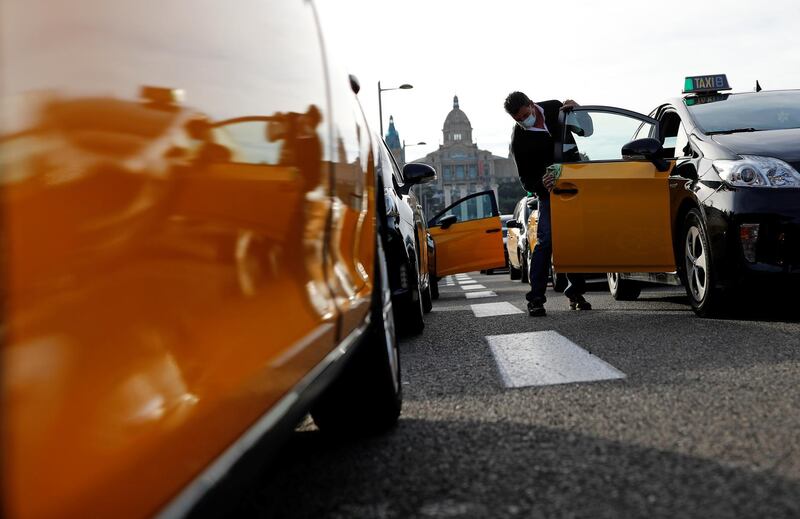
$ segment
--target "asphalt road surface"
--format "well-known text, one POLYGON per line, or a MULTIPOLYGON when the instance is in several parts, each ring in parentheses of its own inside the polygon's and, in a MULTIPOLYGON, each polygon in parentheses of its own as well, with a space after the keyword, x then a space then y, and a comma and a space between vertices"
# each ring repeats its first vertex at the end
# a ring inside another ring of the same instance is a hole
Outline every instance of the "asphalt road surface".
POLYGON ((398 427, 388 434, 357 441, 334 440, 321 434, 308 419, 296 430, 277 461, 259 477, 236 516, 322 518, 675 517, 800 518, 800 307, 766 298, 751 301, 735 319, 701 319, 693 316, 682 288, 664 287, 644 290, 638 302, 614 302, 601 282, 587 295, 595 309, 587 312, 569 311, 565 297, 548 291, 547 317, 531 318, 523 311, 526 286, 503 275, 469 274, 441 282, 441 293, 421 335, 401 342, 405 403, 398 427))

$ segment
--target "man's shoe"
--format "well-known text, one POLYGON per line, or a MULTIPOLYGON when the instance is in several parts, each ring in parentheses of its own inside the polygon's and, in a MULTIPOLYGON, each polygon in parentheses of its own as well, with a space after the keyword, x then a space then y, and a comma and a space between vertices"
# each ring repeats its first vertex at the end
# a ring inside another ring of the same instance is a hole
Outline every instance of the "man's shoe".
POLYGON ((544 307, 542 302, 528 302, 527 307, 529 316, 538 317, 546 315, 546 311, 544 307))
POLYGON ((591 304, 582 296, 578 296, 575 298, 571 298, 570 301, 569 306, 571 310, 591 310, 592 308, 591 304))

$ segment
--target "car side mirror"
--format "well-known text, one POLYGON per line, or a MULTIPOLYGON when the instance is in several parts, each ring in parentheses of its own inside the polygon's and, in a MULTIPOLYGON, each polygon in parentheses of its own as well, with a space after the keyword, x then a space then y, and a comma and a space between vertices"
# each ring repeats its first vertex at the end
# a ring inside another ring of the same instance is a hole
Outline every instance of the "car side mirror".
POLYGON ((510 229, 511 228, 513 228, 520 229, 521 227, 520 223, 515 220, 510 220, 506 222, 506 227, 510 229))
POLYGON ((404 166, 402 172, 404 185, 401 191, 403 195, 407 195, 413 185, 428 183, 436 179, 436 171, 433 167, 426 164, 418 163, 409 163, 404 166))
POLYGON ((439 222, 439 224, 443 230, 447 229, 457 222, 458 220, 457 216, 452 214, 442 218, 439 222))
POLYGON ((669 165, 667 161, 663 159, 663 148, 661 144, 657 139, 651 138, 645 138, 632 141, 624 145, 621 151, 624 160, 628 160, 645 159, 651 161, 660 172, 669 170, 669 165))
POLYGON ((409 163, 404 166, 402 171, 404 182, 412 184, 419 184, 428 183, 436 179, 436 171, 432 166, 421 163, 409 163))

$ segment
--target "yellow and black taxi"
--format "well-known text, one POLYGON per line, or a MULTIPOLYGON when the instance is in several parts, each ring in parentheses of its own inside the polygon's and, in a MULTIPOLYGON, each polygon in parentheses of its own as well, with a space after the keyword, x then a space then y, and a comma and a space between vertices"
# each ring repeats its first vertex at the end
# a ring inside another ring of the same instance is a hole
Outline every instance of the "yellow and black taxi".
POLYGON ((426 221, 422 216, 418 201, 411 190, 413 186, 430 182, 436 179, 435 169, 429 165, 417 163, 406 164, 401 171, 385 142, 377 136, 378 148, 376 155, 376 167, 384 189, 384 205, 386 209, 386 249, 396 326, 399 333, 405 335, 420 334, 424 328, 424 314, 432 310, 432 294, 426 221))
POLYGON ((731 92, 725 75, 686 77, 684 95, 664 102, 647 116, 614 107, 582 106, 563 116, 564 132, 572 132, 576 143, 559 146, 564 160, 552 201, 554 262, 560 272, 608 272, 611 283, 621 299, 637 297, 640 280, 668 281, 669 273, 684 285, 694 311, 702 316, 715 314, 757 285, 782 290, 785 281, 800 278, 800 90, 731 92), (591 137, 580 137, 578 113, 589 113, 595 129, 591 137))
POLYGON ((308 0, 221 2, 178 0, 167 3, 89 0, 66 3, 3 0, 0 108, 0 183, 3 286, 0 415, 2 450, 2 517, 16 519, 67 517, 179 517, 212 504, 253 467, 249 462, 271 454, 309 410, 321 429, 350 435, 387 429, 397 422, 402 402, 399 361, 385 254, 385 202, 374 162, 374 142, 354 92, 357 86, 325 53, 314 2, 308 0))
POLYGON ((421 267, 419 272, 420 278, 420 284, 423 288, 423 308, 426 313, 432 309, 432 300, 438 299, 439 295, 435 271, 436 258, 435 245, 427 227, 427 222, 420 200, 412 188, 415 186, 431 182, 436 179, 436 171, 432 166, 418 163, 410 163, 403 166, 403 180, 404 184, 402 188, 403 199, 413 211, 414 219, 415 238, 417 246, 418 262, 421 267))

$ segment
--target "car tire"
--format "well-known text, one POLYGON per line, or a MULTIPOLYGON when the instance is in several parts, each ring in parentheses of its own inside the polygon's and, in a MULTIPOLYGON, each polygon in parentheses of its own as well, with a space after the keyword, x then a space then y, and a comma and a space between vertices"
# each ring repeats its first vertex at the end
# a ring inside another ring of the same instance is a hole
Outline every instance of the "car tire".
POLYGON ((433 304, 432 301, 431 286, 430 275, 427 286, 421 292, 423 313, 429 313, 432 309, 433 304))
POLYGON ((719 315, 723 309, 723 296, 720 289, 716 287, 716 273, 706 228, 701 213, 696 209, 691 209, 687 214, 684 222, 681 246, 681 255, 683 262, 686 292, 693 310, 699 317, 711 317, 719 315))
POLYGON ((379 243, 376 253, 376 279, 369 325, 360 343, 340 375, 312 406, 311 415, 316 424, 323 433, 338 435, 359 435, 376 434, 392 428, 397 422, 402 406, 402 391, 400 357, 395 330, 391 294, 388 280, 386 260, 383 248, 379 243))
POLYGON ((615 273, 607 273, 607 279, 610 293, 613 298, 618 301, 635 301, 639 296, 641 292, 641 284, 635 281, 620 278, 619 273, 613 272, 615 273))
POLYGON ((521 283, 529 283, 529 267, 528 263, 529 255, 527 251, 524 251, 520 259, 521 269, 521 275, 520 279, 521 283))
POLYGON ((438 300, 440 295, 438 285, 438 279, 436 275, 431 273, 430 278, 429 285, 431 297, 432 300, 438 300))
POLYGON ((411 261, 408 265, 409 273, 409 278, 413 284, 409 289, 409 296, 406 300, 402 313, 402 319, 398 326, 398 329, 401 335, 412 336, 420 334, 423 330, 425 325, 424 320, 424 309, 417 268, 411 261))

